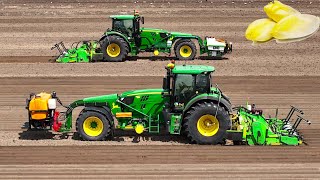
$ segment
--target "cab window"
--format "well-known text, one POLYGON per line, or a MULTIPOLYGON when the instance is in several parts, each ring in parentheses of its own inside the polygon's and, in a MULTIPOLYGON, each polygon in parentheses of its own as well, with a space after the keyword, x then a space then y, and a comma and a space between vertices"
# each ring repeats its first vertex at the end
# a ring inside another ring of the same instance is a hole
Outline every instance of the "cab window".
POLYGON ((175 101, 180 103, 184 103, 188 101, 194 94, 195 90, 194 88, 195 84, 195 76, 194 76, 190 74, 177 74, 175 80, 174 91, 175 97, 175 101))
POLYGON ((210 79, 208 75, 206 74, 198 74, 196 77, 196 91, 198 91, 198 93, 208 93, 208 91, 210 87, 210 79))
POLYGON ((117 31, 119 31, 128 35, 129 36, 133 35, 132 34, 133 26, 133 21, 131 20, 117 20, 115 19, 113 23, 113 29, 117 31))

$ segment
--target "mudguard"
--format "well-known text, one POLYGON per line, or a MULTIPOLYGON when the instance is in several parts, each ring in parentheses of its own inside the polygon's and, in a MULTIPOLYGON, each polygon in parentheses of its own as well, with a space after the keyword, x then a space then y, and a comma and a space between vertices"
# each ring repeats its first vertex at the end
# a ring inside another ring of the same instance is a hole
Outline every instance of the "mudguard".
POLYGON ((109 124, 113 124, 113 119, 112 114, 110 110, 107 106, 85 106, 83 110, 82 109, 82 113, 84 111, 92 111, 100 113, 106 116, 108 120, 111 123, 109 124))
POLYGON ((230 114, 232 111, 231 104, 230 104, 228 100, 227 100, 222 97, 221 97, 219 102, 219 97, 211 96, 202 96, 200 97, 196 97, 189 102, 186 106, 183 111, 183 114, 189 110, 191 106, 192 107, 195 103, 202 101, 212 101, 216 103, 217 104, 222 105, 230 114))
POLYGON ((120 33, 115 31, 110 31, 112 32, 107 32, 100 38, 99 42, 103 41, 103 40, 109 36, 114 35, 118 36, 122 38, 128 43, 129 51, 130 52, 131 52, 131 48, 130 43, 127 37, 120 33))

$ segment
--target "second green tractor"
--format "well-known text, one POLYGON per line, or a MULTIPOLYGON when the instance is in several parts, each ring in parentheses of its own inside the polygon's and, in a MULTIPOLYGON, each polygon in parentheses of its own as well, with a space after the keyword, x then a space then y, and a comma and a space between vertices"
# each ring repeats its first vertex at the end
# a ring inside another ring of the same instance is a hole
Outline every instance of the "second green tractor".
POLYGON ((57 48, 61 54, 56 58, 56 62, 68 63, 71 62, 85 62, 98 61, 117 62, 124 61, 129 56, 135 56, 143 52, 153 52, 156 57, 160 53, 164 53, 169 54, 174 53, 177 60, 193 60, 198 53, 197 46, 199 47, 199 54, 201 55, 206 53, 209 57, 218 58, 222 58, 223 55, 232 51, 232 44, 224 40, 211 37, 206 37, 203 39, 199 36, 187 33, 171 32, 161 29, 139 27, 144 23, 144 17, 140 16, 136 11, 133 15, 114 15, 109 17, 112 19, 112 28, 108 29, 99 40, 93 41, 81 41, 72 45, 70 49, 66 49, 62 42, 57 44, 52 48, 57 48), (193 42, 196 41, 197 45, 193 42))

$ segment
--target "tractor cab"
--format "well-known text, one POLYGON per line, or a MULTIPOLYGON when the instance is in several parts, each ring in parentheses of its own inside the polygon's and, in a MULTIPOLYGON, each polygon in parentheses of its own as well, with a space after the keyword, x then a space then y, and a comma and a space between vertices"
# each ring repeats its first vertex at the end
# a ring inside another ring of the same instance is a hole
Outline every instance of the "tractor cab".
POLYGON ((134 15, 113 15, 109 17, 112 19, 112 27, 111 31, 115 31, 125 35, 128 37, 133 37, 133 38, 137 37, 140 33, 140 20, 143 24, 144 22, 144 17, 141 17, 135 10, 134 15))
POLYGON ((163 88, 165 92, 167 92, 171 99, 171 105, 170 103, 171 108, 175 111, 179 111, 183 110, 186 104, 192 99, 197 96, 201 94, 209 94, 211 91, 211 73, 214 72, 214 67, 210 66, 194 65, 183 65, 175 66, 172 62, 166 67, 167 71, 167 75, 163 81, 163 88))

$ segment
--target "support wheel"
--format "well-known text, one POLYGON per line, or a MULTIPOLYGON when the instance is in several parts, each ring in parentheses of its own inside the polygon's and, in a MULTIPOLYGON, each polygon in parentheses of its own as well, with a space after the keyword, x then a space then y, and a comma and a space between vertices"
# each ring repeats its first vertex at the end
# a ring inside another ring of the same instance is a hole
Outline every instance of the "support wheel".
POLYGON ((185 133, 192 143, 203 144, 214 144, 223 143, 226 135, 226 131, 231 127, 231 121, 227 111, 222 107, 218 106, 212 102, 201 102, 192 107, 188 112, 187 110, 184 120, 183 128, 185 131, 185 133))
POLYGON ((104 40, 102 46, 103 56, 105 61, 114 62, 119 62, 124 61, 127 55, 128 55, 129 49, 127 42, 122 38, 118 36, 107 36, 104 40))
POLYGON ((184 39, 180 40, 176 43, 174 48, 175 54, 177 59, 182 60, 193 60, 196 55, 197 51, 195 44, 189 39, 184 39))
POLYGON ((79 134, 80 137, 84 140, 92 141, 96 141, 105 140, 108 135, 109 135, 111 131, 110 124, 106 117, 100 113, 92 111, 85 111, 80 114, 76 122, 76 129, 79 134))

